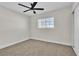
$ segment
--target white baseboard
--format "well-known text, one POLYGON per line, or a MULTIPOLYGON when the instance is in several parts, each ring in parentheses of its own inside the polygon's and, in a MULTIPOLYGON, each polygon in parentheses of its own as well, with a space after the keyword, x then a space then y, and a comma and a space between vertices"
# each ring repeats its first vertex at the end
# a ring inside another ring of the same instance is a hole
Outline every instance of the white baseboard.
POLYGON ((77 56, 79 56, 78 53, 78 52, 73 46, 73 49, 77 56))
POLYGON ((19 41, 14 42, 6 45, 0 46, 0 49, 2 49, 13 45, 24 41, 29 40, 29 38, 24 38, 26 39, 23 39, 19 41))
POLYGON ((71 44, 60 42, 55 41, 51 40, 39 39, 41 38, 30 37, 30 39, 32 39, 44 41, 55 43, 68 46, 73 46, 71 44))
POLYGON ((5 48, 18 43, 31 39, 39 40, 49 42, 60 44, 68 46, 73 46, 71 44, 60 42, 48 40, 43 40, 43 39, 31 37, 32 38, 26 38, 19 41, 14 42, 6 45, 0 46, 0 49, 5 48))

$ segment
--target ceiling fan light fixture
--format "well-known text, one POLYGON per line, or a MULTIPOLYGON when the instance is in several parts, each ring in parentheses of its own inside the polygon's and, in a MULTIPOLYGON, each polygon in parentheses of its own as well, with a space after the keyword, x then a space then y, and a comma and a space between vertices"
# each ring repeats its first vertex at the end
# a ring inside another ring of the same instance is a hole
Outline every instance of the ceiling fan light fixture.
POLYGON ((24 7, 28 8, 30 9, 23 11, 26 12, 32 10, 33 10, 33 13, 36 14, 36 11, 34 10, 44 10, 44 8, 35 8, 35 7, 37 3, 38 2, 32 2, 34 3, 30 3, 31 7, 29 7, 19 3, 18 5, 24 7))

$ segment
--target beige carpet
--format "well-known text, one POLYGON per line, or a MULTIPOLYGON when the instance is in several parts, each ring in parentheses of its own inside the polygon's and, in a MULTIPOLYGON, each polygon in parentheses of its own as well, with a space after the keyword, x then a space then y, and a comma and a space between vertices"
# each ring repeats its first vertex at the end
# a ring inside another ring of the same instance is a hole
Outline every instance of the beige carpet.
POLYGON ((46 42, 37 40, 30 39, 30 40, 25 41, 18 44, 16 44, 12 46, 6 47, 8 48, 0 49, 0 55, 3 56, 75 56, 75 54, 72 48, 72 47, 67 46, 53 43, 46 42))

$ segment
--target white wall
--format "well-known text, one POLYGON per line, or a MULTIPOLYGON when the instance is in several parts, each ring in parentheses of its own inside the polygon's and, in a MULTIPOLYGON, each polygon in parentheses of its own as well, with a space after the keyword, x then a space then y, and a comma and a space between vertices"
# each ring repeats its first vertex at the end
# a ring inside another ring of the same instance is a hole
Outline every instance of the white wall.
POLYGON ((77 4, 76 7, 74 10, 74 47, 73 47, 77 55, 79 56, 79 2, 78 4, 77 2, 78 6, 77 4))
POLYGON ((29 32, 28 29, 29 31, 28 25, 29 17, 27 16, 21 15, 13 11, 9 10, 8 9, 1 6, 0 7, 0 48, 7 46, 10 44, 24 40, 25 38, 28 39, 29 33, 29 32))
POLYGON ((6 46, 8 46, 12 44, 17 42, 22 41, 25 39, 25 40, 29 39, 29 35, 30 37, 30 38, 34 39, 47 41, 57 43, 69 45, 72 45, 72 29, 73 25, 72 24, 73 22, 72 17, 72 13, 71 8, 72 10, 71 6, 69 7, 64 8, 54 11, 52 11, 44 13, 31 17, 31 20, 30 17, 19 14, 13 11, 7 9, 0 6, 0 48, 2 48, 6 46), (55 18, 55 28, 53 29, 38 29, 37 26, 37 19, 41 18, 42 17, 48 17, 51 16, 55 18))
POLYGON ((42 40, 56 43, 64 44, 68 45, 72 45, 72 39, 73 41, 72 36, 72 29, 73 25, 71 24, 73 24, 72 15, 72 10, 71 6, 64 8, 54 11, 43 13, 38 15, 32 16, 31 21, 31 28, 30 26, 31 30, 31 38, 34 39, 42 40), (42 17, 50 17, 50 16, 55 18, 55 28, 53 29, 38 29, 37 26, 37 20, 42 17))

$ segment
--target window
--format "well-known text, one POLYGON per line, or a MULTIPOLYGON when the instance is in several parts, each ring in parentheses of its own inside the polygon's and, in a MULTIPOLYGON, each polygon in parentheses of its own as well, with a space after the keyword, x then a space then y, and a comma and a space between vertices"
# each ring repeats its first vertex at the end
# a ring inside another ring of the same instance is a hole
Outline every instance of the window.
POLYGON ((54 19, 55 18, 51 17, 50 18, 38 19, 38 28, 54 28, 54 19))

